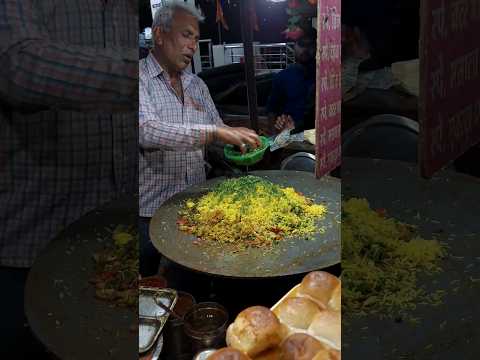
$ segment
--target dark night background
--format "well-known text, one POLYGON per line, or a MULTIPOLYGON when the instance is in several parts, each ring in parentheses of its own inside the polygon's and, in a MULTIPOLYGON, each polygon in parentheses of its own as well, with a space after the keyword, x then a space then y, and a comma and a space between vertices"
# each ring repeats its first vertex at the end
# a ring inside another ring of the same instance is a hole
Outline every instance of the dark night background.
POLYGON ((386 66, 393 62, 413 59, 418 57, 418 52, 420 33, 420 0, 342 0, 342 21, 350 25, 355 25, 364 30, 374 50, 375 56, 380 59, 386 66))
MULTIPOLYGON (((281 32, 286 28, 288 17, 285 10, 287 2, 279 3, 273 3, 267 0, 256 0, 256 8, 260 31, 254 33, 254 41, 258 41, 263 43, 284 42, 285 39, 281 32)), ((228 32, 222 28, 221 34, 222 38, 222 42, 231 43, 235 43, 242 42, 241 35, 241 22, 239 2, 242 0, 225 0, 226 5, 224 9, 225 18, 230 29, 228 32)), ((200 29, 201 35, 201 39, 212 39, 213 44, 218 44, 218 28, 215 21, 216 17, 216 0, 197 0, 196 2, 201 8, 206 18, 200 29)), ((150 26, 152 21, 149 0, 140 0, 140 29, 150 26)))
MULTIPOLYGON (((392 62, 418 58, 419 20, 419 14, 420 0, 342 0, 342 17, 344 21, 360 26, 364 29, 375 50, 376 55, 384 65, 388 65, 392 62)), ((288 2, 274 3, 267 0, 255 0, 260 32, 254 32, 254 40, 264 43, 281 42, 286 41, 281 32, 286 28, 288 17, 285 11, 288 2)), ((229 32, 222 29, 222 42, 231 43, 242 42, 240 29, 241 23, 239 4, 240 0, 227 0, 224 10, 225 16, 230 28, 229 32)), ((196 1, 206 16, 206 20, 201 26, 201 39, 211 38, 214 44, 218 44, 218 28, 215 22, 216 6, 215 0, 198 0, 196 1)), ((151 14, 149 0, 139 0, 140 8, 140 30, 151 25, 151 14)))

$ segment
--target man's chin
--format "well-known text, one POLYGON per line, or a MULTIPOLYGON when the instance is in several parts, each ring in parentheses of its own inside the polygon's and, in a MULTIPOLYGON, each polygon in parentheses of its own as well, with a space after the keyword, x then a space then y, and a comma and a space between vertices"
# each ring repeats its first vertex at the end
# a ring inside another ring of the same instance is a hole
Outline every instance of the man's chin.
POLYGON ((187 69, 190 64, 190 62, 182 62, 180 63, 179 63, 177 67, 179 71, 183 71, 183 70, 187 69))

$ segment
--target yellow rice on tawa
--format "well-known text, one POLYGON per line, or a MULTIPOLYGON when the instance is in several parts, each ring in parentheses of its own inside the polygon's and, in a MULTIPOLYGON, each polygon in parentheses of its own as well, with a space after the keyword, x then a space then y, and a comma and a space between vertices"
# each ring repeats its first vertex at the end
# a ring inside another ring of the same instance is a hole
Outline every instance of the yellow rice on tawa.
POLYGON ((316 226, 315 221, 324 217, 326 210, 326 206, 314 204, 312 200, 307 198, 290 187, 285 188, 253 175, 239 178, 227 180, 221 183, 212 191, 197 200, 188 200, 180 213, 178 224, 180 230, 196 235, 199 240, 219 244, 232 244, 236 250, 242 250, 249 247, 266 248, 271 248, 274 243, 290 236, 307 237, 323 229, 316 226))
POLYGON ((379 313, 387 317, 414 309, 418 303, 435 305, 440 303, 444 290, 427 293, 424 289, 418 287, 417 281, 419 274, 430 274, 440 271, 440 259, 445 256, 446 248, 436 240, 427 240, 420 237, 417 232, 415 227, 400 222, 386 216, 385 210, 372 211, 366 199, 352 198, 342 203, 342 278, 343 282, 342 307, 346 314, 360 314, 379 313))

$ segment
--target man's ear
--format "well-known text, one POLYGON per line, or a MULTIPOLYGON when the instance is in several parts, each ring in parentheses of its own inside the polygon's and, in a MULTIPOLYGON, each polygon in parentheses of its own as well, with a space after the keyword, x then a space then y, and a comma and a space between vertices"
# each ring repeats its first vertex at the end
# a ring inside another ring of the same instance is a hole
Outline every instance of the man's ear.
POLYGON ((153 31, 154 41, 156 45, 162 45, 163 43, 163 37, 164 33, 161 31, 160 27, 155 27, 153 31))

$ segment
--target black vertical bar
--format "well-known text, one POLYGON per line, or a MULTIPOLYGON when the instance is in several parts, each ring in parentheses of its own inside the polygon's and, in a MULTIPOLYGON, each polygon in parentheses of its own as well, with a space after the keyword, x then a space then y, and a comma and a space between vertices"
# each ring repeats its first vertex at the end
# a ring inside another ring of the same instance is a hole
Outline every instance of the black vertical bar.
POLYGON ((254 130, 258 132, 258 116, 257 97, 255 75, 255 56, 253 46, 253 34, 252 13, 250 11, 255 4, 252 0, 240 0, 241 26, 242 37, 244 48, 245 76, 246 78, 248 102, 250 119, 250 127, 254 130))
POLYGON ((218 37, 218 44, 221 45, 222 43, 222 33, 221 26, 222 28, 221 22, 219 22, 217 23, 218 37))

